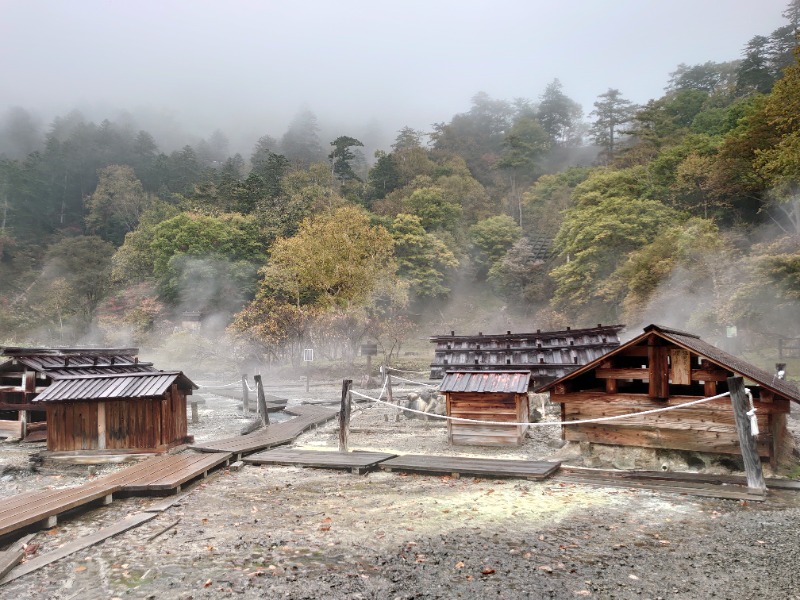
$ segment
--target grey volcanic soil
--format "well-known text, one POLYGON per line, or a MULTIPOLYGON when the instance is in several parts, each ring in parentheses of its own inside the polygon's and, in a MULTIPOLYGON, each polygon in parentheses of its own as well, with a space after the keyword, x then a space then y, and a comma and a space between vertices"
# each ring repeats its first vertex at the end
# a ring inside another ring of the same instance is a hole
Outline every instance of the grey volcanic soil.
MULTIPOLYGON (((363 476, 324 470, 248 466, 238 472, 220 471, 188 491, 180 502, 143 525, 62 560, 0 588, 2 598, 351 598, 682 598, 799 598, 800 493, 774 492, 767 503, 746 503, 613 488, 595 488, 550 480, 542 482, 404 475, 379 472, 363 476), (147 539, 179 519, 179 524, 151 541, 147 539)), ((39 555, 137 511, 160 499, 130 498, 62 520, 57 528, 38 534, 39 555)), ((391 431, 404 424, 362 415, 363 433, 353 433, 353 446, 383 449, 415 443, 419 451, 438 446, 445 431, 439 427, 410 420, 403 440, 391 431), (385 433, 368 433, 387 422, 385 433)), ((331 425, 298 440, 302 446, 330 446, 336 432, 331 425)), ((37 482, 59 484, 63 479, 43 474, 37 482)))

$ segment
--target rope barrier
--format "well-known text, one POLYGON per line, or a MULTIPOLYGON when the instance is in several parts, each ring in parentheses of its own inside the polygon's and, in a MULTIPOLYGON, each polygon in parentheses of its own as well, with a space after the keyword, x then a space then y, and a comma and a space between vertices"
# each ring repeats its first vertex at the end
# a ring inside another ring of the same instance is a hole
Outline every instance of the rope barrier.
POLYGON ((687 407, 729 396, 729 392, 676 405, 634 413, 574 421, 538 422, 513 422, 489 421, 451 417, 443 415, 438 415, 404 407, 364 395, 351 389, 353 394, 397 409, 422 415, 433 418, 437 418, 450 421, 488 425, 527 426, 576 425, 603 422, 660 413, 687 407))
POLYGON ((400 373, 412 373, 423 374, 429 372, 426 370, 414 370, 416 371, 399 369, 387 366, 384 365, 383 369, 389 370, 400 373))
POLYGON ((422 382, 411 380, 395 375, 394 378, 398 380, 416 384, 420 385, 434 389, 438 389, 440 387, 438 386, 429 384, 422 382))
POLYGON ((223 388, 232 387, 240 385, 240 382, 232 382, 234 383, 215 385, 202 385, 198 384, 198 387, 202 389, 205 388, 223 388))

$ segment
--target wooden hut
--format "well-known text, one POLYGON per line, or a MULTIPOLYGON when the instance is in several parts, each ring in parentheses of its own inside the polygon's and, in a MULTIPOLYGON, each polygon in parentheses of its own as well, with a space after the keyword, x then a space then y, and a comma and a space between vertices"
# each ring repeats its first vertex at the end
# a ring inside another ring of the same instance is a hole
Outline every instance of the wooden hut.
MULTIPOLYGON (((446 414, 451 417, 494 422, 525 423, 529 422, 529 408, 528 393, 531 379, 529 371, 502 371, 486 372, 464 371, 448 371, 445 376, 439 389, 446 399, 446 414)), ((473 445, 504 446, 519 445, 523 442, 527 429, 526 425, 481 424, 468 422, 448 421, 448 438, 451 443, 457 445, 473 445)))
POLYGON ((556 331, 538 331, 527 333, 513 333, 509 331, 503 334, 456 335, 454 330, 448 335, 431 336, 430 341, 435 344, 434 359, 430 366, 432 379, 441 379, 448 370, 455 369, 476 371, 523 370, 530 372, 534 386, 539 386, 563 376, 620 345, 619 333, 624 325, 605 326, 598 323, 597 327, 556 331))
POLYGON ((196 386, 180 372, 150 372, 101 375, 74 375, 60 378, 35 398, 33 402, 46 407, 48 427, 47 441, 49 452, 74 451, 113 450, 129 452, 161 452, 188 441, 186 398, 196 386))
POLYGON ((29 431, 39 434, 45 434, 45 410, 43 405, 34 403, 33 399, 60 377, 69 375, 100 374, 155 371, 152 363, 139 361, 137 348, 43 348, 5 347, 0 349, 0 354, 10 359, 0 364, 0 435, 25 438, 29 431))
POLYGON ((158 371, 151 363, 139 361, 136 348, 30 348, 9 347, 0 349, 0 353, 11 358, 0 366, 0 416, 6 420, 0 423, 19 424, 17 435, 25 436, 24 425, 31 415, 42 424, 46 422, 46 437, 50 451, 116 451, 159 452, 187 441, 186 397, 197 387, 179 371, 158 371))
MULTIPOLYGON (((759 456, 775 465, 788 456, 791 442, 785 425, 791 402, 800 402, 800 392, 796 386, 782 379, 782 375, 769 373, 719 349, 692 334, 661 326, 649 325, 642 334, 566 376, 538 388, 537 392, 549 391, 551 401, 561 405, 562 421, 574 421, 639 412, 676 405, 726 392, 728 376, 742 376, 753 394, 759 430, 757 445, 759 456)), ((586 441, 594 443, 728 454, 741 454, 730 398, 724 398, 660 413, 605 422, 562 427, 563 438, 568 441, 586 441)))

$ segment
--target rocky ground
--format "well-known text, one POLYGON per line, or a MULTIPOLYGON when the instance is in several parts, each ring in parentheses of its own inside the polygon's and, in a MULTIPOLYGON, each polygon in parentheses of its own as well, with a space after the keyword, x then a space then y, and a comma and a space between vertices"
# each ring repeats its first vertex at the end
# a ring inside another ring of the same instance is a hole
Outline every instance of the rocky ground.
MULTIPOLYGON (((0 596, 12 598, 308 598, 677 598, 800 598, 800 577, 796 566, 800 557, 800 492, 773 493, 766 503, 750 503, 559 483, 405 475, 379 472, 361 476, 327 470, 248 466, 237 472, 222 470, 191 488, 176 504, 151 521, 1 587, 0 596)), ((521 449, 453 448, 447 445, 444 427, 436 421, 396 418, 392 408, 371 407, 354 412, 350 438, 351 448, 403 452, 422 452, 539 459, 568 452, 559 446, 556 426, 542 427, 521 449)), ((36 474, 26 468, 29 450, 6 444, 0 446, 0 493, 4 496, 45 485, 74 485, 88 477, 88 467, 45 466, 36 474)), ((40 532, 33 542, 39 555, 138 511, 161 499, 129 498, 63 519, 55 529, 40 532)), ((235 402, 208 394, 200 408, 201 423, 191 430, 199 441, 237 433, 244 422, 235 402)), ((283 388, 290 401, 335 399, 340 391, 333 385, 314 387, 309 395, 300 386, 283 388)), ((308 447, 336 447, 336 428, 331 424, 301 436, 296 445, 308 447)), ((121 467, 107 464, 99 472, 121 467)))

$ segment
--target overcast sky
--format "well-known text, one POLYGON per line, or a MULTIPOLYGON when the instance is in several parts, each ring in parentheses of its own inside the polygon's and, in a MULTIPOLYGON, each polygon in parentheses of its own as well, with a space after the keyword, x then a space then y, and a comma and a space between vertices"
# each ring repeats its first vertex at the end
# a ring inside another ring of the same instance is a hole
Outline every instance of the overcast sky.
POLYGON ((49 118, 79 105, 94 118, 113 117, 115 108, 170 114, 186 129, 205 136, 219 127, 235 141, 243 135, 280 137, 292 116, 303 106, 315 112, 321 124, 364 129, 370 124, 392 134, 406 124, 421 130, 469 109, 471 97, 480 90, 502 100, 524 97, 536 100, 549 82, 558 77, 566 94, 581 104, 588 115, 597 96, 612 87, 637 104, 661 96, 671 71, 680 63, 722 62, 740 58, 743 46, 755 35, 767 35, 786 22, 781 15, 789 0, 400 0, 393 2, 372 0, 192 1, 148 0, 0 0, 0 111, 17 104, 49 118))

